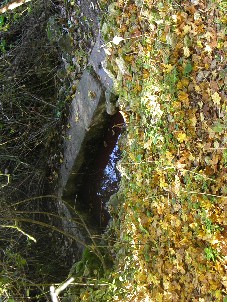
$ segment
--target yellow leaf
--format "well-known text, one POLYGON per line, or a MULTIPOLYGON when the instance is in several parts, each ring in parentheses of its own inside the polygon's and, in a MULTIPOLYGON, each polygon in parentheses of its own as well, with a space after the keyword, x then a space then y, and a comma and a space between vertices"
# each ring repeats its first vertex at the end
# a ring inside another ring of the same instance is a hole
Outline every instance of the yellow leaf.
POLYGON ((190 32, 191 32, 192 29, 191 26, 187 25, 186 24, 183 28, 184 34, 186 34, 190 32))
POLYGON ((179 91, 180 90, 184 88, 184 87, 188 87, 189 83, 189 80, 187 78, 183 78, 182 80, 177 83, 177 87, 179 91))
POLYGON ((178 94, 178 99, 182 101, 188 100, 188 94, 187 93, 183 91, 179 91, 178 94))
POLYGON ((202 282, 207 279, 207 276, 206 275, 201 273, 199 276, 199 280, 202 282))
MULTIPOLYGON (((177 175, 175 175, 174 188, 174 193, 177 195, 179 193, 180 189, 180 185, 181 185, 179 176, 177 175)), ((176 219, 175 222, 176 224, 176 219)))
POLYGON ((146 79, 150 76, 150 74, 148 70, 146 68, 143 72, 143 78, 146 79))
POLYGON ((147 282, 150 283, 152 283, 156 285, 159 284, 159 280, 158 279, 155 275, 151 274, 149 274, 147 278, 147 282))
POLYGON ((214 144, 214 148, 217 149, 219 148, 219 142, 215 141, 214 144))
POLYGON ((167 164, 170 165, 172 164, 172 161, 174 157, 171 153, 172 152, 166 151, 165 157, 166 157, 167 164))
POLYGON ((196 126, 197 122, 197 120, 195 116, 191 118, 190 121, 191 124, 194 128, 196 126))
POLYGON ((163 33, 160 38, 161 41, 165 43, 166 41, 166 35, 167 34, 163 33))
POLYGON ((222 279, 221 283, 223 284, 226 289, 227 289, 227 276, 224 276, 222 279))
POLYGON ((136 93, 141 91, 142 90, 142 86, 138 83, 136 83, 135 87, 133 89, 134 92, 136 93))
POLYGON ((161 293, 157 293, 156 297, 155 298, 157 302, 162 302, 163 300, 163 294, 161 293))
POLYGON ((173 107, 173 109, 175 109, 177 115, 178 110, 182 109, 181 108, 181 102, 177 101, 174 101, 172 105, 173 107))
POLYGON ((209 42, 210 42, 213 36, 213 33, 209 32, 206 32, 205 36, 209 42))
POLYGON ((125 61, 129 63, 130 63, 134 60, 134 56, 132 55, 128 55, 125 57, 125 61))
POLYGON ((188 47, 186 46, 187 47, 183 47, 184 53, 184 55, 186 58, 190 56, 190 51, 188 47))
POLYGON ((221 98, 218 93, 219 92, 215 92, 212 96, 211 94, 212 101, 213 99, 214 104, 219 105, 220 105, 220 102, 221 98))
POLYGON ((201 41, 199 41, 201 40, 197 41, 197 45, 199 48, 203 48, 203 45, 201 41))
POLYGON ((190 161, 194 161, 195 159, 195 157, 191 154, 193 153, 190 153, 189 158, 190 161))
POLYGON ((195 85, 195 90, 198 94, 201 90, 201 89, 199 85, 195 85))
POLYGON ((210 280, 209 284, 210 282, 210 288, 215 291, 218 289, 218 284, 214 281, 210 280))
POLYGON ((202 123, 203 122, 205 118, 204 119, 204 115, 201 111, 200 113, 200 118, 202 123))
POLYGON ((168 186, 168 185, 165 180, 165 177, 162 175, 160 178, 160 188, 167 188, 168 186))
POLYGON ((189 97, 188 93, 187 93, 183 91, 179 91, 178 94, 178 99, 183 102, 186 107, 190 106, 189 105, 189 97))
POLYGON ((170 64, 164 64, 164 68, 165 68, 164 72, 169 73, 173 70, 174 66, 173 66, 170 64))
MULTIPOLYGON (((170 286, 170 282, 167 280, 163 282, 163 285, 164 289, 168 290, 170 286)), ((167 279, 167 278, 166 277, 166 279, 167 279)))
POLYGON ((151 146, 153 141, 151 139, 149 140, 144 144, 144 148, 146 149, 150 149, 151 146))
POLYGON ((178 133, 177 134, 177 140, 181 143, 185 141, 187 141, 187 137, 185 133, 184 132, 180 132, 178 133))
POLYGON ((178 270, 179 270, 181 274, 185 274, 186 272, 182 266, 178 266, 178 270))
POLYGON ((215 297, 219 300, 223 297, 221 291, 220 290, 216 290, 215 293, 215 297))

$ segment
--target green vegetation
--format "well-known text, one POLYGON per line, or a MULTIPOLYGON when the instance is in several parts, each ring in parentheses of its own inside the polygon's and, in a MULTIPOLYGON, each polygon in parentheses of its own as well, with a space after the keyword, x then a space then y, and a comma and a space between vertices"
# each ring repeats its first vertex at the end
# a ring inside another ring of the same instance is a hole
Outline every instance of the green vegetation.
POLYGON ((107 16, 103 28, 108 56, 108 67, 116 77, 116 88, 119 95, 119 104, 127 125, 127 133, 122 140, 123 159, 120 164, 122 178, 119 196, 118 215, 113 211, 113 219, 107 232, 113 238, 109 248, 114 256, 114 267, 112 273, 104 276, 110 287, 81 289, 80 301, 223 301, 226 297, 226 194, 225 176, 226 164, 225 156, 226 142, 226 76, 221 72, 225 68, 226 40, 226 7, 224 1, 198 1, 188 2, 168 1, 119 1, 109 3, 107 16))
POLYGON ((56 111, 60 111, 57 101, 59 85, 56 75, 60 62, 60 54, 57 48, 52 45, 47 37, 46 28, 49 17, 57 12, 57 7, 50 1, 33 1, 12 11, 7 11, 0 16, 0 89, 1 93, 0 108, 0 144, 1 148, 0 157, 0 229, 1 233, 0 256, 0 300, 15 301, 27 301, 28 297, 39 295, 41 300, 50 293, 41 285, 50 282, 60 282, 56 277, 58 269, 66 274, 66 264, 62 265, 63 261, 62 252, 54 249, 57 243, 56 229, 58 229, 59 217, 48 216, 50 211, 56 214, 56 198, 49 196, 41 198, 56 180, 59 163, 60 151, 54 156, 57 148, 60 144, 59 129, 61 125, 60 118, 56 118, 56 111), (52 221, 48 228, 41 223, 52 221))
MULTIPOLYGON (((85 249, 81 260, 74 264, 70 272, 75 281, 61 294, 63 301, 155 301, 227 301, 226 256, 227 249, 226 230, 226 202, 227 198, 226 173, 227 154, 226 149, 227 112, 226 91, 226 2, 221 0, 213 1, 185 1, 117 0, 99 3, 104 11, 102 26, 109 71, 116 77, 115 88, 119 96, 119 107, 125 120, 127 131, 121 139, 122 159, 119 166, 122 178, 116 204, 112 208, 112 219, 99 245, 95 242, 85 249)), ((62 143, 58 140, 48 155, 44 151, 42 159, 38 154, 53 142, 56 136, 53 128, 61 125, 65 104, 64 95, 57 105, 58 89, 55 79, 59 53, 46 37, 51 36, 49 16, 43 15, 44 7, 31 4, 29 10, 18 9, 16 16, 12 13, 0 17, 1 38, 0 46, 1 54, 0 75, 2 86, 0 134, 1 138, 0 177, 2 189, 1 196, 1 252, 0 295, 8 297, 8 301, 17 301, 15 297, 31 289, 28 284, 32 273, 39 277, 34 282, 46 298, 49 289, 45 282, 58 282, 53 261, 49 266, 40 259, 44 257, 51 261, 50 251, 43 252, 41 247, 34 255, 35 243, 33 239, 40 238, 43 243, 48 242, 48 233, 43 235, 43 226, 48 227, 38 212, 41 224, 34 229, 30 227, 29 213, 37 213, 39 206, 41 211, 44 200, 36 205, 29 200, 18 207, 15 202, 24 198, 23 192, 32 197, 39 196, 46 176, 52 182, 57 175, 58 167, 51 156, 62 143), (26 21, 39 19, 39 35, 30 32, 31 24, 26 21), (46 173, 45 157, 52 158, 49 164, 51 173, 46 173), (43 49, 47 46, 52 50, 48 53, 43 49), (28 56, 24 48, 31 49, 28 56), (28 216, 24 216, 25 209, 29 211, 28 216)), ((86 67, 86 45, 75 51, 82 68, 86 67)), ((64 268, 65 259, 58 250, 55 264, 59 271, 64 268)), ((74 75, 75 66, 68 66, 67 77, 74 75)), ((74 7, 71 0, 70 9, 74 7)), ((18 301, 23 301, 23 295, 18 301)))

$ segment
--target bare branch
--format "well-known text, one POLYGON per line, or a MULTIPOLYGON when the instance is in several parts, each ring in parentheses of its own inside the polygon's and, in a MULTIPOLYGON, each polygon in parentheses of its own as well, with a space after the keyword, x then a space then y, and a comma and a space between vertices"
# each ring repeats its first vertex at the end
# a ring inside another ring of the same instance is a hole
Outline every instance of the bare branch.
POLYGON ((32 1, 30 0, 16 0, 14 1, 10 3, 9 3, 3 7, 1 8, 0 9, 0 13, 4 13, 9 10, 12 10, 26 3, 32 1))

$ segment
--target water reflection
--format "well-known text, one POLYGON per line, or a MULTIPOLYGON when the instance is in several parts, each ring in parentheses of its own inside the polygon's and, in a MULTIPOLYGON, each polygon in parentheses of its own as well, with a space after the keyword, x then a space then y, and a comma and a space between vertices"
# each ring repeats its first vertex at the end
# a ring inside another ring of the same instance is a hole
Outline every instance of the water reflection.
POLYGON ((109 219, 108 211, 106 207, 106 203, 107 203, 111 195, 117 192, 118 190, 120 179, 120 174, 116 167, 117 162, 120 160, 121 154, 119 148, 117 143, 109 157, 109 160, 103 172, 98 190, 96 194, 99 196, 100 202, 102 207, 101 211, 101 215, 104 215, 104 220, 106 215, 109 219))
POLYGON ((101 183, 101 190, 108 190, 111 184, 115 184, 117 185, 119 181, 119 176, 120 176, 118 171, 116 168, 116 164, 119 159, 121 154, 119 149, 118 144, 116 144, 109 158, 109 161, 104 171, 103 179, 101 183))
POLYGON ((120 180, 120 174, 116 167, 116 165, 122 155, 118 145, 118 141, 121 133, 124 121, 120 113, 110 117, 110 121, 99 147, 98 152, 88 168, 88 172, 85 177, 82 185, 78 194, 78 198, 80 202, 84 206, 84 210, 89 211, 92 220, 92 224, 97 225, 100 227, 105 227, 110 219, 110 216, 105 206, 111 195, 117 192, 120 180))

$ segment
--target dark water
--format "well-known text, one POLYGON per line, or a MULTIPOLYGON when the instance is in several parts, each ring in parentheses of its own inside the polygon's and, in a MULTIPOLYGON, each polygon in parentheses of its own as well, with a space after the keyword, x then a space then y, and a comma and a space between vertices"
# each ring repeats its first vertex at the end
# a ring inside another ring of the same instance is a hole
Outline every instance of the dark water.
POLYGON ((111 116, 106 130, 103 135, 97 151, 91 163, 87 168, 87 172, 83 179, 83 183, 77 195, 77 199, 85 211, 89 212, 89 216, 92 224, 102 228, 106 226, 110 218, 110 216, 106 207, 106 203, 109 199, 111 195, 117 192, 120 180, 120 174, 116 167, 116 165, 121 156, 121 152, 118 146, 118 142, 124 123, 123 119, 120 113, 114 114, 116 115, 111 116))

